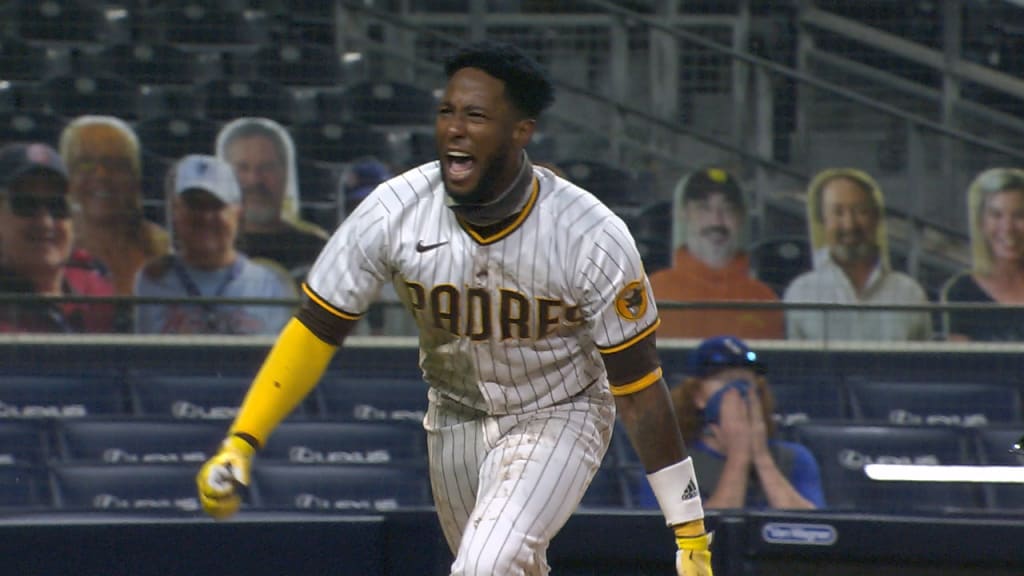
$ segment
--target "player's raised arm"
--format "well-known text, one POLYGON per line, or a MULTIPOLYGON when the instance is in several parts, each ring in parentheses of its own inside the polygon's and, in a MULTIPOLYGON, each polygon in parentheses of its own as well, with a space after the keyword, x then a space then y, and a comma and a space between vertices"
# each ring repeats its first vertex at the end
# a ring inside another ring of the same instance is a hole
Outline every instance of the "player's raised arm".
POLYGON ((238 510, 241 501, 236 487, 249 485, 252 459, 258 449, 264 446, 272 431, 308 394, 319 381, 337 350, 359 317, 343 313, 332 308, 306 287, 309 298, 303 307, 282 331, 256 376, 218 453, 205 463, 197 475, 197 483, 201 504, 207 513, 218 519, 229 517, 238 510))
POLYGON ((627 346, 604 352, 604 359, 620 419, 647 473, 647 477, 668 525, 673 528, 679 550, 677 554, 677 571, 680 576, 711 576, 709 540, 703 521, 704 514, 695 472, 677 424, 667 386, 662 376, 655 345, 653 330, 627 346))

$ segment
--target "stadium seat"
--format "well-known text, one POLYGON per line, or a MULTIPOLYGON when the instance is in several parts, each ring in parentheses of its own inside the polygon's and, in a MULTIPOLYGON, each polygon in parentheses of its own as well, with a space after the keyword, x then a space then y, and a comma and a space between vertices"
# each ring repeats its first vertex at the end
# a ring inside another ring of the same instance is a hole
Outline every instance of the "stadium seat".
POLYGON ((227 432, 226 423, 212 422, 132 419, 112 420, 91 420, 63 421, 57 425, 55 432, 58 458, 67 463, 139 464, 189 463, 199 465, 211 456, 227 432))
POLYGON ((262 11, 245 11, 221 4, 194 0, 169 0, 164 3, 162 14, 159 19, 162 24, 164 39, 168 42, 185 45, 226 46, 240 46, 255 45, 267 40, 267 23, 262 11))
POLYGON ((188 154, 212 154, 220 125, 216 122, 203 118, 184 116, 171 115, 145 119, 136 124, 135 130, 144 150, 168 159, 176 160, 188 154))
POLYGON ((195 485, 195 476, 199 468, 199 464, 153 464, 121 465, 52 463, 49 468, 54 506, 60 510, 125 513, 168 514, 182 514, 188 516, 202 516, 195 485))
POLYGON ((63 120, 54 115, 43 112, 14 111, 0 114, 0 138, 4 143, 18 141, 35 141, 44 142, 56 147, 61 133, 65 124, 63 120))
POLYGON ((41 2, 37 0, 21 0, 17 2, 18 8, 16 17, 18 34, 23 38, 36 41, 78 43, 94 43, 102 41, 108 31, 107 22, 102 11, 97 3, 79 0, 50 0, 41 2))
POLYGON ((620 214, 624 219, 637 242, 640 253, 646 270, 648 274, 661 269, 671 267, 673 262, 672 231, 673 222, 671 201, 656 201, 641 207, 631 214, 620 214))
POLYGON ((895 424, 926 424, 968 426, 982 426, 992 423, 1021 422, 1021 397, 1019 389, 1014 386, 979 382, 907 382, 852 380, 847 383, 853 416, 863 420, 886 421, 895 424))
POLYGON ((341 184, 339 172, 333 165, 297 158, 296 165, 299 187, 302 192, 302 203, 301 210, 303 219, 311 222, 330 232, 336 228, 340 220, 338 215, 342 215, 343 207, 338 204, 344 199, 340 197, 341 184))
POLYGON ((365 156, 374 156, 385 159, 391 154, 386 136, 382 133, 374 130, 367 124, 351 122, 325 122, 315 121, 293 125, 289 130, 296 147, 299 156, 307 160, 338 165, 365 156))
POLYGON ((771 377, 770 385, 775 401, 775 418, 779 425, 788 426, 802 422, 822 420, 840 420, 848 417, 845 394, 841 382, 827 378, 802 377, 798 378, 788 377, 771 377))
POLYGON ((566 159, 555 163, 566 175, 567 179, 592 193, 610 207, 616 210, 616 207, 641 203, 646 196, 646 190, 639 190, 639 181, 634 173, 600 161, 587 159, 566 159))
POLYGON ((349 512, 358 513, 375 513, 428 506, 432 503, 429 484, 424 467, 396 466, 327 465, 321 466, 299 466, 258 461, 253 470, 253 502, 261 508, 270 510, 335 513, 349 512))
POLYGON ((646 471, 636 462, 635 464, 622 468, 621 473, 625 487, 627 498, 626 506, 629 508, 644 509, 657 509, 658 505, 648 483, 646 471))
MULTIPOLYGON (((149 417, 171 418, 181 420, 233 420, 252 380, 247 376, 218 376, 134 374, 129 379, 136 414, 149 417)), ((300 404, 290 418, 302 418, 305 413, 304 404, 300 404)))
POLYGON ((781 236, 762 239, 752 244, 749 249, 750 265, 756 277, 774 289, 777 294, 781 296, 792 280, 800 274, 811 269, 812 265, 812 253, 810 245, 806 237, 800 236, 781 236))
POLYGON ((620 509, 626 506, 622 484, 617 467, 611 466, 602 466, 598 470, 580 503, 580 508, 613 508, 620 509))
POLYGON ((302 203, 313 202, 330 204, 334 211, 333 218, 337 220, 337 205, 341 188, 340 174, 337 168, 331 164, 313 161, 300 157, 296 161, 299 185, 302 192, 302 203))
POLYGON ((138 42, 108 45, 96 54, 91 65, 94 72, 108 71, 139 84, 191 84, 195 82, 197 72, 194 54, 169 44, 138 42))
POLYGON ((0 420, 29 419, 54 419, 122 415, 127 412, 126 392, 121 382, 114 377, 94 376, 60 376, 8 375, 0 379, 0 420))
MULTIPOLYGON (((979 464, 994 466, 1011 466, 1024 467, 1024 456, 1011 453, 1008 449, 1024 436, 1024 426, 1004 426, 994 425, 973 429, 976 449, 978 456, 979 464)), ((983 486, 987 508, 994 511, 1005 512, 1019 512, 1024 509, 1024 484, 988 484, 983 486)))
POLYGON ((167 176, 174 164, 174 160, 143 150, 142 155, 142 182, 143 208, 144 216, 153 222, 166 223, 167 198, 166 194, 167 176))
POLYGON ((324 379, 316 390, 321 413, 324 417, 356 421, 372 421, 381 420, 421 422, 427 407, 427 386, 423 381, 406 378, 386 378, 334 377, 324 379))
POLYGON ((339 86, 344 80, 340 54, 331 49, 313 44, 291 43, 265 45, 259 48, 254 57, 257 74, 261 77, 265 77, 283 85, 292 86, 339 86))
POLYGON ((14 466, 39 467, 45 465, 49 457, 49 441, 48 426, 38 421, 0 421, 0 468, 14 466))
POLYGON ((400 463, 421 464, 426 461, 426 448, 425 433, 419 424, 403 422, 310 422, 286 422, 276 429, 259 455, 262 460, 279 460, 297 464, 368 464, 372 465, 400 463))
POLYGON ((125 79, 111 75, 98 75, 71 74, 52 77, 41 83, 42 94, 46 103, 55 114, 69 119, 86 114, 99 114, 116 116, 128 120, 133 120, 138 117, 140 97, 136 85, 125 79))
POLYGON ((34 82, 56 73, 64 58, 59 51, 52 51, 40 45, 30 43, 16 37, 0 35, 0 79, 7 81, 25 81, 34 82))
POLYGON ((240 80, 225 78, 216 78, 196 87, 202 98, 206 117, 219 122, 225 122, 241 117, 266 117, 285 125, 291 122, 294 112, 294 96, 287 88, 266 79, 240 80))
POLYGON ((958 483, 938 482, 917 483, 909 482, 884 482, 871 480, 864 474, 863 467, 870 463, 899 464, 935 464, 950 465, 969 464, 966 433, 962 428, 931 426, 859 425, 840 423, 812 423, 793 426, 794 439, 808 447, 815 456, 820 467, 826 502, 831 509, 884 513, 907 513, 919 511, 933 511, 971 510, 980 508, 980 497, 971 486, 958 483))
POLYGON ((0 465, 0 511, 11 512, 17 509, 44 509, 50 506, 51 498, 42 472, 43 468, 21 465, 0 465))
POLYGON ((349 85, 341 95, 342 111, 344 120, 382 126, 409 125, 432 126, 434 122, 436 102, 432 94, 428 91, 406 83, 381 81, 366 81, 349 85))

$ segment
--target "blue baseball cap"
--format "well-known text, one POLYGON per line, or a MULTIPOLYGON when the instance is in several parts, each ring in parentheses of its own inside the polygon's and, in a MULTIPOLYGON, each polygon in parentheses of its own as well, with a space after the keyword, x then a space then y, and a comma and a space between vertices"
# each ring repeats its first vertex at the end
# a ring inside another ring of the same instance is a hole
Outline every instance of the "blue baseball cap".
POLYGON ((764 366, 759 362, 757 354, 753 351, 738 337, 727 335, 723 335, 706 339, 695 349, 691 353, 688 358, 688 373, 697 377, 704 377, 716 370, 731 367, 742 367, 751 368, 760 374, 765 372, 764 366))
POLYGON ((352 162, 343 175, 343 182, 346 199, 350 201, 362 201, 377 185, 393 176, 391 170, 382 162, 375 158, 365 157, 352 162))

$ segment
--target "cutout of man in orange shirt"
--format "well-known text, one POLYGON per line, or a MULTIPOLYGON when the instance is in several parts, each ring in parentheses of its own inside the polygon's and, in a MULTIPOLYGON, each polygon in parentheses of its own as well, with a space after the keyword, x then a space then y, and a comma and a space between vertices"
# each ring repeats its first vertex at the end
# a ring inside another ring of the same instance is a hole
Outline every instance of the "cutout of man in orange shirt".
MULTIPOLYGON (((674 264, 649 276, 658 303, 706 301, 779 301, 778 296, 769 286, 753 277, 748 256, 744 249, 744 227, 747 215, 744 194, 734 176, 722 168, 712 167, 699 170, 684 178, 676 187, 674 201, 674 264)), ((784 316, 781 309, 702 308, 675 309, 659 304, 659 314, 662 321, 658 333, 659 337, 704 338, 723 333, 734 334, 745 339, 782 339, 785 333, 784 316)))

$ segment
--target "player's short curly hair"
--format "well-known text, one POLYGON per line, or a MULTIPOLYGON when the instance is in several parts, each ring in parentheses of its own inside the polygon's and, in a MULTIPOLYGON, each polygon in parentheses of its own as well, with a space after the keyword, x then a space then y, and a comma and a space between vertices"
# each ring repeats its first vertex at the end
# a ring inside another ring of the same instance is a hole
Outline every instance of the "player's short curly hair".
POLYGON ((526 116, 535 118, 554 101, 554 88, 548 76, 538 63, 517 47, 507 43, 491 41, 482 41, 467 45, 449 57, 445 64, 445 73, 449 79, 459 70, 468 67, 477 68, 504 82, 510 101, 526 116))

